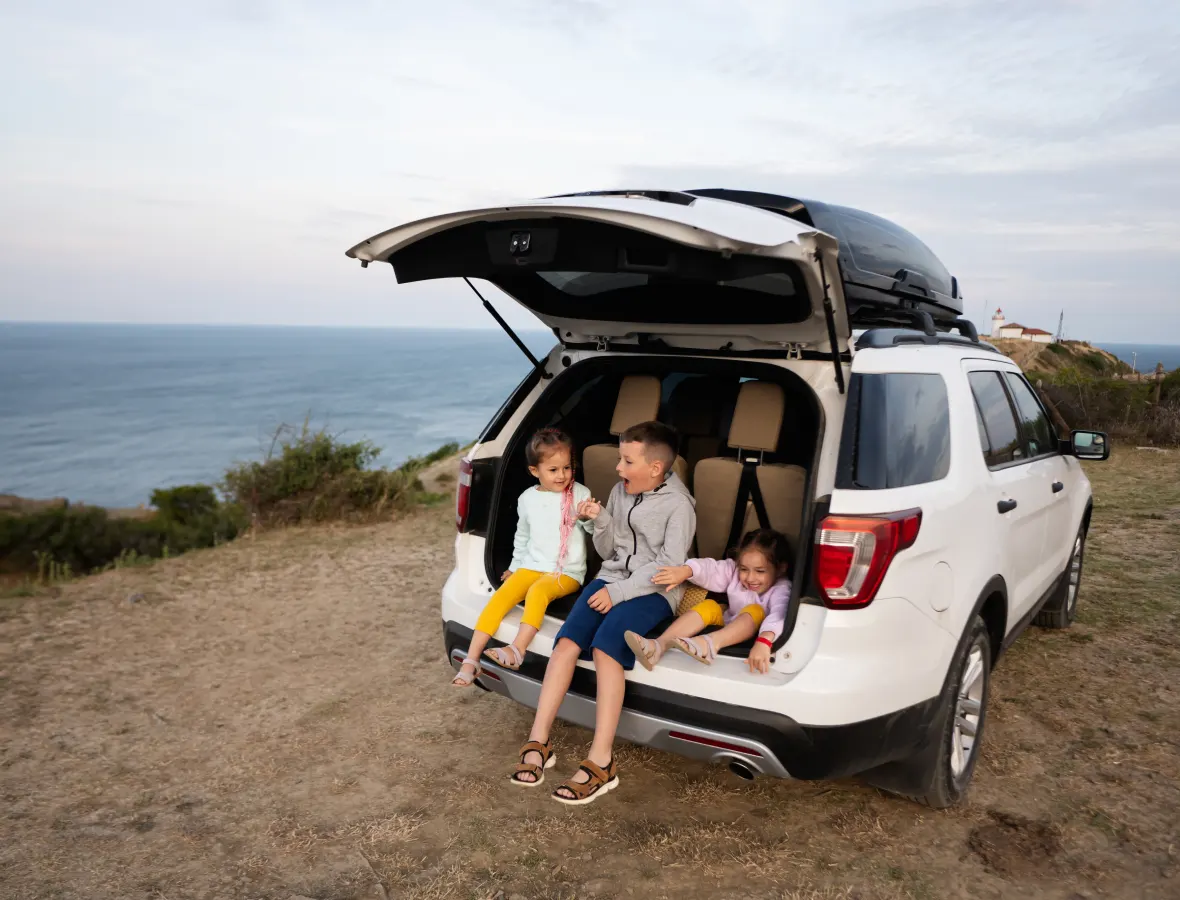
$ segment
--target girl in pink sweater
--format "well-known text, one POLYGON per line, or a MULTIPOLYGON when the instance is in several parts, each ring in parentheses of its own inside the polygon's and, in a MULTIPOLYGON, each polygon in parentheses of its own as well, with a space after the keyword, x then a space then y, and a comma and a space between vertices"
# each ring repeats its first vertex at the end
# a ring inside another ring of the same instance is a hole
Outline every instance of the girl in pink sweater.
POLYGON ((625 632, 625 639, 640 664, 650 671, 668 648, 680 649, 704 664, 713 663, 719 649, 739 643, 759 634, 746 661, 751 672, 768 673, 771 651, 783 628, 791 590, 787 574, 789 553, 786 537, 771 529, 760 529, 746 533, 733 560, 690 559, 684 565, 661 568, 651 581, 670 589, 688 580, 708 591, 727 593, 728 609, 712 599, 706 599, 681 616, 658 638, 648 639, 633 631, 625 632), (699 635, 708 626, 720 627, 717 632, 699 635))

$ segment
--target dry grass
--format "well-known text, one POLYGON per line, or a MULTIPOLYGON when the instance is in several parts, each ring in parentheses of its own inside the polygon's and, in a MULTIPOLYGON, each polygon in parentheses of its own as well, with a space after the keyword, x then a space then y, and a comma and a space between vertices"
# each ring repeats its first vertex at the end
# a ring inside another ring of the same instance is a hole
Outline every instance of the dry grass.
MULTIPOLYGON (((1089 468, 1097 499, 1078 625, 1066 632, 1030 631, 999 668, 981 765, 967 806, 938 814, 853 783, 742 782, 724 772, 643 748, 619 747, 622 787, 598 805, 571 811, 505 781, 529 713, 496 696, 451 690, 438 634, 437 594, 451 561, 449 513, 435 509, 389 525, 288 530, 139 569, 114 572, 30 596, 5 596, 0 635, 0 898, 402 898, 741 897, 783 900, 933 900, 944 897, 1122 897, 1177 897, 1180 809, 1180 649, 1180 455, 1128 452, 1089 468), (168 598, 164 603, 128 603, 132 594, 168 598)), ((564 775, 585 749, 586 732, 562 726, 554 733, 564 775)))

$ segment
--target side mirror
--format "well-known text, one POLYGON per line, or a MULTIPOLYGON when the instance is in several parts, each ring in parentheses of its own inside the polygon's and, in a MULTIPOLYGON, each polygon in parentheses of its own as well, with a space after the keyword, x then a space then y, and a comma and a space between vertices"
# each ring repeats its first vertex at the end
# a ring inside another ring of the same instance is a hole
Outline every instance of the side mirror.
POLYGON ((1109 458, 1110 452, 1110 441, 1105 433, 1093 431, 1082 431, 1074 430, 1071 437, 1071 452, 1075 457, 1085 460, 1105 460, 1109 458))

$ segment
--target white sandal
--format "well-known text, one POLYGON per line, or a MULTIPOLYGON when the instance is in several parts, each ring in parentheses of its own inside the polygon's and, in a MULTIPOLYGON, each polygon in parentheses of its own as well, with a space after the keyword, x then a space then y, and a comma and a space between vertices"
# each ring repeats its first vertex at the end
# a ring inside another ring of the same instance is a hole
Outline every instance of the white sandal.
POLYGON ((627 644, 634 654, 637 662, 650 672, 663 656, 664 646, 657 640, 646 638, 633 631, 626 631, 623 636, 627 644))
POLYGON ((509 644, 502 647, 492 648, 484 651, 484 655, 503 668, 515 671, 519 669, 524 661, 524 654, 513 644, 509 644), (510 654, 514 661, 509 660, 510 654))
POLYGON ((466 657, 462 662, 459 670, 450 684, 454 687, 470 687, 483 672, 482 668, 478 660, 471 657, 466 657), (461 667, 469 664, 473 667, 473 671, 471 675, 467 677, 463 672, 461 667))
POLYGON ((677 638, 675 646, 698 661, 706 665, 711 665, 716 658, 716 652, 710 635, 699 635, 705 642, 707 650, 702 653, 694 638, 677 638))

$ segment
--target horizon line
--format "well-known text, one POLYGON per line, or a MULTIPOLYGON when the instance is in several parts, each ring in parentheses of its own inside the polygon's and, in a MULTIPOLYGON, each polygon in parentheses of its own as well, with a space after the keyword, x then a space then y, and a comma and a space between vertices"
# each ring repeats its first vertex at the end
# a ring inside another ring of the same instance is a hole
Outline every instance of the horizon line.
MULTIPOLYGON (((476 325, 379 324, 379 325, 303 323, 245 322, 156 322, 96 320, 67 320, 0 319, 0 326, 58 326, 176 328, 264 328, 287 329, 454 331, 504 331, 493 323, 476 325)), ((1109 340, 1097 339, 1105 343, 1119 345, 1132 345, 1137 344, 1162 347, 1180 347, 1180 343, 1154 340, 1115 339, 1109 340)), ((551 330, 542 326, 513 328, 518 333, 551 335, 551 330)), ((1099 345, 1095 339, 1064 338, 1064 340, 1080 340, 1093 345, 1099 345)), ((986 339, 992 336, 981 332, 980 339, 986 339)))

